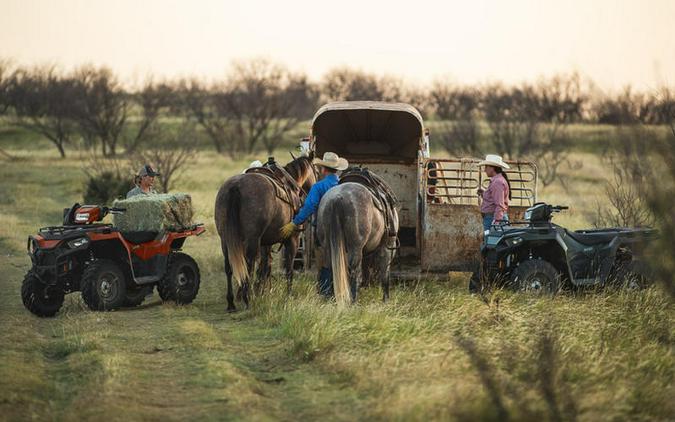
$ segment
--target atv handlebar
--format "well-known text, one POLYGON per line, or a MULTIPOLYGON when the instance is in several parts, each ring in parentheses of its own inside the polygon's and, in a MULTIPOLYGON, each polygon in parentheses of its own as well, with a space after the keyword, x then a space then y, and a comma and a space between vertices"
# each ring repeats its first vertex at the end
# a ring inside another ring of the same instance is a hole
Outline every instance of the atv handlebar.
POLYGON ((111 207, 107 207, 103 206, 105 207, 101 207, 101 214, 99 220, 99 221, 109 214, 121 214, 125 212, 126 208, 111 207))

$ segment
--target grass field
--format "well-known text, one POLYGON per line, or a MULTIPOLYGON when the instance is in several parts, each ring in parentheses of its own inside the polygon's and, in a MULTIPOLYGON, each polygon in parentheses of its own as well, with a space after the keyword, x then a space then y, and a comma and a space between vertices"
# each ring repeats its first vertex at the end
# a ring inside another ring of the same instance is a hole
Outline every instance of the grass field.
MULTIPOLYGON (((16 159, 0 161, 0 311, 0 420, 167 420, 182 419, 217 420, 367 420, 500 420, 507 416, 519 420, 672 420, 675 416, 673 336, 675 318, 672 303, 657 287, 638 292, 615 290, 569 294, 543 299, 500 291, 485 300, 466 293, 467 274, 454 273, 444 277, 396 285, 390 302, 382 305, 378 288, 367 289, 356 306, 341 310, 315 297, 312 273, 299 277, 293 297, 287 298, 277 273, 272 294, 256 299, 251 310, 225 314, 225 283, 213 216, 213 200, 222 180, 241 170, 250 157, 237 162, 202 151, 177 186, 192 194, 199 220, 206 223, 208 234, 188 241, 185 250, 196 258, 202 271, 202 288, 194 304, 183 308, 161 303, 157 296, 139 308, 105 313, 88 312, 77 293, 68 296, 63 310, 53 319, 37 319, 22 307, 19 285, 30 264, 25 252, 25 237, 41 226, 59 223, 62 208, 80 199, 85 178, 77 152, 60 161, 48 145, 23 151, 19 142, 0 143, 16 159)), ((583 169, 572 175, 572 191, 555 184, 540 192, 540 199, 573 206, 558 222, 577 228, 585 226, 602 195, 602 164, 598 156, 583 150, 574 156, 585 163, 583 169)))

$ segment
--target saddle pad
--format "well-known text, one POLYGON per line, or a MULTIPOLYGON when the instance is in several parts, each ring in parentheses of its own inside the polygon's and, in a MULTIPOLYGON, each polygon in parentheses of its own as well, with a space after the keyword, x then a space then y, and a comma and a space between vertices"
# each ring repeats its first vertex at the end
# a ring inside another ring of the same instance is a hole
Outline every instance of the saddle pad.
POLYGON ((384 180, 366 168, 354 167, 350 167, 342 173, 339 184, 350 182, 361 184, 368 189, 373 196, 376 208, 383 213, 388 232, 390 236, 397 236, 397 228, 393 225, 395 209, 398 204, 398 201, 395 194, 384 180))
POLYGON ((294 213, 298 211, 302 204, 302 198, 305 194, 293 178, 289 175, 287 171, 274 163, 267 163, 261 167, 248 168, 245 172, 246 174, 250 173, 263 175, 270 180, 275 188, 275 193, 277 197, 291 206, 294 213))

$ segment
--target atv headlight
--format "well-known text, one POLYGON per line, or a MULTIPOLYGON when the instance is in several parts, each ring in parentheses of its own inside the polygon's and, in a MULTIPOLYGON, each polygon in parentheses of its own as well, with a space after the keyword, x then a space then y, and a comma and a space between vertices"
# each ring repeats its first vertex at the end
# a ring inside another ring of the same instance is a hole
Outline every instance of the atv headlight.
POLYGON ((523 240, 522 237, 514 237, 516 238, 512 238, 506 239, 506 241, 507 245, 512 247, 515 246, 519 245, 523 240))
POLYGON ((90 214, 88 213, 77 213, 75 216, 75 222, 88 222, 90 217, 90 214))
POLYGON ((68 242, 68 246, 72 249, 76 249, 81 247, 89 243, 89 241, 87 237, 81 237, 83 238, 78 238, 70 241, 68 242))

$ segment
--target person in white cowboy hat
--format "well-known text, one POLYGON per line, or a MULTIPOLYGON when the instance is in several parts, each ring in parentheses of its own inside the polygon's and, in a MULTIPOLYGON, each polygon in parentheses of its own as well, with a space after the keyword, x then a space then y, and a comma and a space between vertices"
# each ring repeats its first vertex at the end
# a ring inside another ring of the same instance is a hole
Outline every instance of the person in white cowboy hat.
POLYGON ((495 223, 508 221, 508 213, 509 201, 511 198, 511 189, 509 180, 505 172, 510 167, 503 160, 501 156, 488 154, 483 161, 479 162, 478 165, 484 167, 485 174, 491 179, 486 191, 479 187, 478 194, 482 199, 480 208, 483 218, 483 228, 487 231, 495 223))
POLYGON ((317 211, 321 199, 329 189, 337 186, 339 179, 337 172, 347 169, 348 165, 348 161, 332 152, 325 152, 323 159, 315 158, 313 163, 318 166, 323 177, 320 181, 313 185, 308 194, 303 205, 291 222, 288 223, 281 228, 281 234, 284 239, 290 237, 296 229, 317 211))
MULTIPOLYGON (((322 180, 313 185, 308 194, 302 207, 295 216, 292 221, 283 226, 280 231, 281 237, 285 239, 291 236, 297 228, 313 215, 317 212, 321 200, 328 190, 338 185, 339 179, 337 172, 348 168, 348 161, 332 152, 325 152, 322 159, 316 158, 312 162, 319 167, 322 175, 322 180)), ((324 260, 320 260, 319 279, 319 293, 329 297, 332 293, 332 276, 330 268, 322 266, 324 260)))
MULTIPOLYGON (((478 194, 481 199, 480 209, 482 214, 483 227, 484 231, 488 231, 493 224, 500 222, 508 222, 508 208, 511 197, 510 183, 504 170, 509 169, 509 166, 503 160, 501 156, 489 154, 477 164, 484 167, 485 174, 490 178, 488 188, 484 191, 480 186, 478 189, 478 194)), ((481 281, 479 268, 470 276, 469 285, 469 293, 478 293, 481 289, 481 281)))

